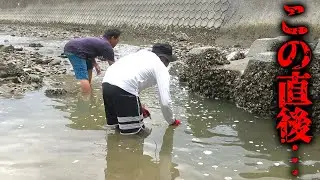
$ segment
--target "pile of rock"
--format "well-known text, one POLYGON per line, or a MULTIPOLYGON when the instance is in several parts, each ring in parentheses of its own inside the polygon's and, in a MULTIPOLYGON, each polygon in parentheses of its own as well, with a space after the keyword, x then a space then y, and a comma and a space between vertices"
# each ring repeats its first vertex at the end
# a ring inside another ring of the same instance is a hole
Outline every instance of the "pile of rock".
POLYGON ((224 52, 214 47, 202 47, 193 49, 189 52, 186 63, 187 65, 183 73, 179 77, 181 81, 186 81, 191 91, 195 92, 206 97, 215 98, 232 99, 235 82, 239 76, 239 72, 229 69, 225 69, 220 67, 231 64, 226 58, 224 52))
POLYGON ((36 52, 25 52, 20 50, 20 48, 16 48, 12 46, 3 46, 0 51, 0 87, 1 89, 0 94, 2 95, 10 93, 11 94, 21 94, 28 90, 32 90, 37 89, 43 86, 43 81, 44 77, 49 76, 56 74, 66 74, 66 69, 60 65, 62 60, 45 57, 36 52))
POLYGON ((235 98, 234 100, 237 105, 253 113, 261 115, 266 115, 273 116, 276 110, 277 106, 277 98, 276 76, 279 75, 284 74, 284 70, 280 68, 276 61, 276 51, 282 44, 287 39, 284 37, 279 37, 275 38, 269 38, 259 39, 254 42, 251 46, 247 56, 248 63, 242 76, 236 88, 235 93, 235 98))
MULTIPOLYGON (((240 55, 236 58, 232 58, 228 57, 230 61, 226 59, 225 52, 212 47, 198 48, 190 51, 185 67, 184 72, 180 77, 180 81, 186 81, 191 91, 207 97, 216 98, 220 98, 233 101, 238 106, 252 113, 269 117, 274 117, 277 111, 277 85, 276 76, 286 74, 285 70, 278 65, 276 61, 276 50, 288 39, 285 37, 278 37, 276 38, 271 38, 259 39, 254 42, 246 56, 246 52, 233 53, 233 57, 237 54, 240 55), (233 61, 230 59, 239 59, 233 61)), ((320 100, 319 96, 320 90, 320 44, 315 43, 311 43, 311 47, 315 48, 313 60, 310 69, 312 76, 310 91, 314 104, 312 117, 318 130, 320 130, 320 100)))

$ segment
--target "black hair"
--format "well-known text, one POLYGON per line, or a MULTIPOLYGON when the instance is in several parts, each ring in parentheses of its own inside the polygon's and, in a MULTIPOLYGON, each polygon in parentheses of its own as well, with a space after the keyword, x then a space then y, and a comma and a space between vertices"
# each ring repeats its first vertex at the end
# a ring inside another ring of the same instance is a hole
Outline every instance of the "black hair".
POLYGON ((111 39, 112 37, 117 38, 121 35, 122 32, 118 29, 109 29, 107 30, 106 30, 103 36, 104 37, 108 39, 111 39))

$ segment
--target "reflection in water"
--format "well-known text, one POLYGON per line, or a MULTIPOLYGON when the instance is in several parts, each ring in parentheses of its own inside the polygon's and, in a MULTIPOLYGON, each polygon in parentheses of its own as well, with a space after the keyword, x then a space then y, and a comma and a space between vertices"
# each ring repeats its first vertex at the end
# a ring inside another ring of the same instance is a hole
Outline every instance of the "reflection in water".
POLYGON ((81 94, 82 93, 78 93, 77 98, 66 97, 66 99, 57 99, 55 100, 61 102, 65 103, 65 106, 59 107, 54 107, 63 111, 71 113, 66 118, 70 119, 72 123, 65 125, 73 129, 84 130, 102 130, 102 127, 106 122, 104 107, 101 97, 100 93, 100 89, 96 89, 91 96, 87 99, 84 98, 81 94))
POLYGON ((136 136, 124 136, 117 133, 109 133, 107 136, 107 168, 105 171, 105 176, 106 180, 153 180, 157 179, 162 180, 173 180, 180 176, 178 170, 173 167, 177 165, 170 162, 172 161, 173 139, 174 131, 173 127, 168 127, 163 137, 163 141, 159 155, 160 158, 159 162, 152 162, 152 157, 143 154, 144 138, 136 136))

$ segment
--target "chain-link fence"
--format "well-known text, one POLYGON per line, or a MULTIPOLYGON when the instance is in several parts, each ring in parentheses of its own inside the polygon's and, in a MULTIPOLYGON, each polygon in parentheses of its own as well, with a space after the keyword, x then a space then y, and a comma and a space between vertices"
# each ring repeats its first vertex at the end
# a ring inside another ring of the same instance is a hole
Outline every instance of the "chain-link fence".
MULTIPOLYGON (((170 26, 186 28, 201 28, 216 29, 227 26, 241 26, 261 24, 267 23, 272 24, 278 24, 280 18, 283 10, 281 4, 282 2, 278 0, 9 0, 0 0, 0 20, 14 20, 26 22, 37 22, 48 23, 52 22, 65 23, 92 24, 96 24, 117 26, 125 24, 132 26, 170 26)), ((313 20, 312 22, 318 24, 317 20, 319 16, 317 9, 320 5, 320 1, 312 0, 307 0, 308 11, 315 11, 312 16, 308 16, 308 21, 313 20)))

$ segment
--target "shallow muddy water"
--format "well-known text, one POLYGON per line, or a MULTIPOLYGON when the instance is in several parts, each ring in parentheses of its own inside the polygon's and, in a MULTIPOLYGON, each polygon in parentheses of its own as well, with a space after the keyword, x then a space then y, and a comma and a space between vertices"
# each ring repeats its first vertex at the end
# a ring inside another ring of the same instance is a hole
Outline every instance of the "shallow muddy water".
MULTIPOLYGON (((176 78, 172 77, 172 86, 171 90, 177 116, 182 121, 182 125, 174 129, 168 126, 162 116, 155 90, 152 88, 142 93, 141 101, 148 107, 152 116, 151 120, 145 119, 145 124, 153 129, 151 135, 144 139, 136 137, 122 136, 114 132, 104 130, 100 127, 105 124, 105 116, 100 87, 101 76, 95 78, 95 88, 93 97, 87 101, 78 96, 57 98, 49 98, 44 95, 44 88, 39 91, 30 92, 20 99, 14 99, 0 98, 0 174, 1 180, 68 180, 72 179, 83 180, 129 180, 160 180, 183 179, 187 180, 260 179, 266 180, 283 179, 291 179, 289 158, 291 157, 288 148, 278 144, 278 137, 274 129, 274 120, 257 117, 243 111, 230 103, 214 100, 203 99, 189 93, 187 88, 179 84, 176 78)), ((320 177, 319 153, 320 143, 314 139, 314 144, 302 146, 299 151, 302 159, 300 170, 303 175, 302 179, 311 179, 315 177, 320 177)), ((59 55, 65 41, 57 40, 39 40, 45 46, 38 51, 49 56, 59 55)), ((118 50, 121 56, 139 48, 127 45, 119 45, 118 50)), ((26 46, 31 40, 26 38, 22 39, 7 40, 14 45, 26 46)), ((71 76, 67 76, 63 79, 76 90, 77 86, 71 76)))

